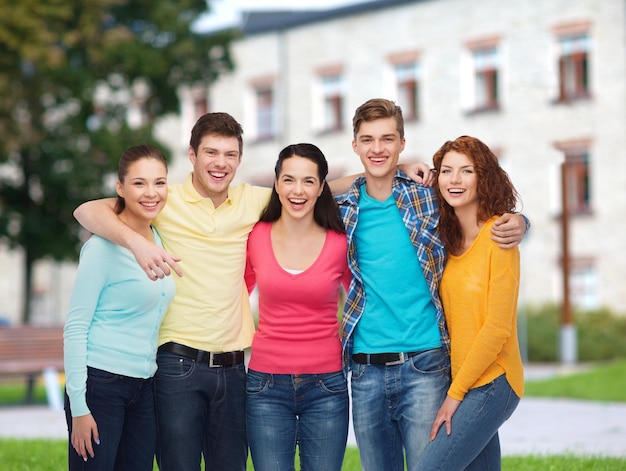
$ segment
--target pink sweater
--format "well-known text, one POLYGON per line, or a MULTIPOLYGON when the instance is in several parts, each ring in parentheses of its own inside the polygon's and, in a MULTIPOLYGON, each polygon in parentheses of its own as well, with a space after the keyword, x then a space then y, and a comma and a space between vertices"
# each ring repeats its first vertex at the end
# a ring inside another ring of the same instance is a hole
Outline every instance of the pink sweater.
POLYGON ((317 374, 341 371, 342 367, 339 333, 338 310, 339 291, 341 284, 347 290, 351 275, 347 265, 347 243, 345 235, 329 230, 321 253, 315 262, 306 270, 299 274, 290 274, 281 267, 274 256, 270 237, 271 223, 258 222, 249 235, 245 279, 250 292, 256 284, 259 294, 259 320, 258 329, 254 336, 249 367, 255 371, 277 374, 317 374))

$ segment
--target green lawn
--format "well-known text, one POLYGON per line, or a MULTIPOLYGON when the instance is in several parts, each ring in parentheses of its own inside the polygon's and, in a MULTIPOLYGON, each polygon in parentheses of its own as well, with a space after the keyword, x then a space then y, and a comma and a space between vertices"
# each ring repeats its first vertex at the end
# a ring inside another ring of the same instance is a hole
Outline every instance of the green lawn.
MULTIPOLYGON (((26 381, 20 382, 0 383, 0 406, 22 405, 24 402, 26 394, 26 381)), ((33 404, 46 404, 46 396, 45 387, 41 384, 37 384, 34 389, 33 396, 33 404)))
MULTIPOLYGON (((557 397, 604 401, 626 402, 626 360, 604 364, 584 372, 540 381, 527 381, 525 395, 539 397, 557 397)), ((66 468, 67 444, 62 440, 24 440, 0 439, 0 462, 2 471, 58 471, 66 468)), ((529 471, 533 470, 550 471, 614 471, 626 469, 626 458, 579 457, 567 456, 523 456, 503 458, 503 471, 529 471)), ((18 384, 0 384, 0 406, 20 405, 24 396, 24 385, 18 384)), ((361 470, 357 449, 348 448, 344 462, 343 470, 361 470)), ((39 385, 35 391, 35 403, 45 403, 45 391, 39 385)), ((254 470, 249 463, 248 470, 254 470)))
MULTIPOLYGON (((66 468, 66 445, 65 441, 33 440, 0 440, 0 461, 3 471, 58 471, 66 468)), ((616 471, 626 469, 626 459, 590 457, 584 458, 556 456, 545 457, 539 456, 527 456, 523 457, 503 457, 503 471, 564 471, 616 471)), ((342 469, 346 471, 357 471, 361 469, 357 450, 353 448, 348 448, 342 469)), ((250 463, 247 470, 253 470, 250 463)))
POLYGON ((612 402, 626 402, 626 360, 621 360, 600 365, 584 372, 538 381, 527 381, 525 385, 525 396, 565 398, 612 402))

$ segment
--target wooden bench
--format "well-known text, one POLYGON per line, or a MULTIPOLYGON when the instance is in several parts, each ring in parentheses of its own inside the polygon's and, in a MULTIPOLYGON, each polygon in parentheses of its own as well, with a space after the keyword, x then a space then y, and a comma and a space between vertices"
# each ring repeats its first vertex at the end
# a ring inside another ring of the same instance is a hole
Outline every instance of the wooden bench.
POLYGON ((27 387, 25 402, 32 403, 35 380, 42 375, 44 376, 48 403, 51 408, 62 408, 61 391, 58 372, 63 370, 63 326, 19 325, 21 326, 0 326, 0 377, 26 377, 27 387))

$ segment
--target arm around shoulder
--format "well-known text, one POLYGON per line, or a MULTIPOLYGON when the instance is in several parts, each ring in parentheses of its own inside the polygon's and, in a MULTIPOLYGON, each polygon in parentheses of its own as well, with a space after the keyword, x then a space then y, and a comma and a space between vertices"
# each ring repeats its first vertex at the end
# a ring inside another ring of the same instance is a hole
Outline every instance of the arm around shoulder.
POLYGON ((515 213, 505 213, 495 221, 491 229, 492 236, 492 240, 498 243, 500 247, 505 249, 515 247, 519 245, 530 226, 530 222, 523 214, 515 213))
POLYGON ((114 211, 115 199, 94 200, 81 204, 74 212, 74 216, 85 229, 130 250, 141 267, 150 279, 154 280, 170 275, 170 268, 182 277, 182 271, 177 264, 180 259, 170 254, 162 248, 143 237, 121 221, 114 211))
POLYGON ((336 179, 328 182, 331 191, 334 196, 340 195, 349 191, 354 181, 360 176, 364 176, 364 173, 360 173, 342 177, 336 179))
POLYGON ((131 250, 132 239, 139 235, 120 220, 114 209, 116 200, 113 198, 105 198, 107 199, 94 200, 83 203, 76 209, 73 214, 77 221, 88 231, 98 235, 118 245, 123 246, 131 250))

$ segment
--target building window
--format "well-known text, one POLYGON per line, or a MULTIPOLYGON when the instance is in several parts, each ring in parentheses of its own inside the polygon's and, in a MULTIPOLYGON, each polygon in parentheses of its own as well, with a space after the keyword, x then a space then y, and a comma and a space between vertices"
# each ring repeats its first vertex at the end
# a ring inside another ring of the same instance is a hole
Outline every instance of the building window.
POLYGON ((323 108, 322 118, 323 120, 322 127, 322 131, 338 131, 342 129, 343 121, 342 117, 344 104, 343 89, 343 81, 341 75, 328 75, 321 78, 323 108))
POLYGON ((264 87, 255 89, 256 109, 256 128, 257 134, 256 136, 258 140, 267 140, 272 139, 276 136, 275 121, 275 102, 273 89, 270 87, 264 87))
POLYGON ((498 52, 496 47, 483 48, 472 50, 472 57, 474 68, 474 85, 475 111, 492 110, 498 109, 499 105, 498 100, 498 52))
POLYGON ((586 150, 567 150, 565 153, 567 196, 567 201, 570 214, 579 214, 591 212, 589 161, 589 152, 586 150))
POLYGON ((589 42, 587 33, 578 33, 559 37, 559 101, 568 101, 590 97, 589 78, 589 42))
POLYGON ((591 310, 599 308, 598 289, 598 283, 597 274, 592 260, 585 258, 575 258, 571 260, 570 276, 569 279, 571 303, 578 309, 591 310))
POLYGON ((419 95, 419 70, 417 62, 408 62, 404 63, 399 63, 394 65, 395 76, 397 91, 397 105, 400 106, 403 112, 403 116, 406 121, 417 120, 419 117, 418 109, 419 95))

